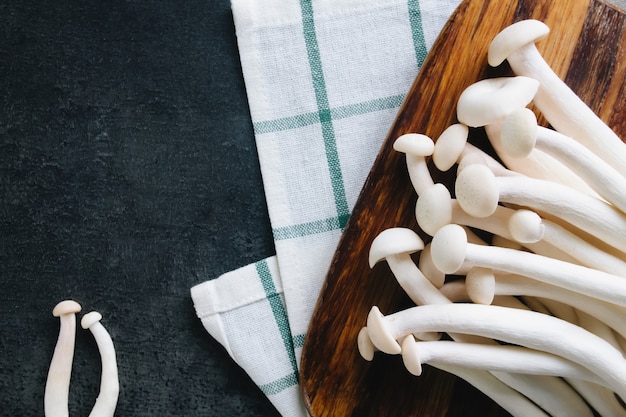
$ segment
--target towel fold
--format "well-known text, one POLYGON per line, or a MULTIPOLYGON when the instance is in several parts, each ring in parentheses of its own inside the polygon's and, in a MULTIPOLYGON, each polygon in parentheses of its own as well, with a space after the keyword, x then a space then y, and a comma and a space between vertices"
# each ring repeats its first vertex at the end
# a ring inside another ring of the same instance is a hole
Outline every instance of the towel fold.
POLYGON ((298 385, 298 365, 307 328, 336 245, 376 155, 428 51, 459 0, 233 0, 232 5, 242 66, 276 251, 276 255, 192 287, 191 293, 197 314, 207 330, 228 352, 268 397, 283 416, 307 416, 298 385))

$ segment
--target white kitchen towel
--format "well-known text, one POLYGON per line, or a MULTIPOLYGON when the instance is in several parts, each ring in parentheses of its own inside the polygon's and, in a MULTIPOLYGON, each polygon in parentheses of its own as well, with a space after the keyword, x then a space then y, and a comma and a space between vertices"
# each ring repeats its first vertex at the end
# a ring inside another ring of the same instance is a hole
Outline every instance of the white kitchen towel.
POLYGON ((460 0, 231 0, 241 60, 276 250, 275 256, 197 285, 191 291, 197 314, 210 334, 219 341, 269 398, 283 416, 306 416, 298 385, 298 365, 307 327, 339 237, 381 144, 428 51, 460 0))

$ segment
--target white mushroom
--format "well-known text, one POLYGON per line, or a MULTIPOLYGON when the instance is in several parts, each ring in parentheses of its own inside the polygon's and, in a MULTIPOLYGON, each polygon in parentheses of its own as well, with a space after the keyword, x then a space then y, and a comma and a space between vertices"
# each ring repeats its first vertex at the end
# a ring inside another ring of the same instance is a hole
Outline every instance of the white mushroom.
POLYGON ((503 383, 491 373, 484 371, 478 371, 461 367, 439 364, 436 367, 441 370, 457 376, 470 384, 482 392, 514 417, 549 417, 547 413, 515 389, 503 383))
POLYGON ((100 392, 89 416, 92 417, 113 417, 116 408, 119 392, 118 371, 114 346, 110 336, 108 332, 100 322, 102 318, 101 314, 97 312, 91 312, 82 317, 81 323, 82 329, 89 329, 93 335, 98 347, 101 357, 101 377, 100 392))
POLYGON ((626 181, 625 177, 599 157, 577 141, 554 130, 538 126, 534 112, 527 108, 521 108, 510 113, 502 124, 501 135, 501 142, 505 151, 515 158, 525 158, 536 148, 548 153, 576 172, 597 194, 616 206, 626 213, 626 196, 623 191, 626 187, 626 181))
MULTIPOLYGON (((423 243, 414 231, 404 228, 391 228, 384 231, 375 238, 371 245, 369 261, 371 267, 381 260, 386 259, 389 266, 400 285, 417 305, 432 304, 447 304, 451 303, 420 271, 411 258, 410 254, 422 247, 423 243)), ((551 379, 503 373, 499 373, 497 377, 506 384, 518 390, 534 400, 547 406, 549 410, 554 411, 563 407, 568 407, 577 406, 573 399, 571 389, 560 382, 551 379)), ((369 341, 364 340, 363 329, 359 335, 358 346, 363 357, 368 360, 373 356, 373 350, 369 341)), ((496 343, 491 341, 465 334, 448 333, 454 340, 472 343, 496 343)), ((416 332, 421 338, 428 337, 433 332, 416 332)), ((394 353, 400 353, 399 345, 394 353)), ((567 416, 572 414, 565 413, 561 415, 567 416)))
POLYGON ((490 274, 481 272, 482 268, 477 268, 468 273, 466 280, 466 290, 469 297, 474 303, 489 304, 495 295, 531 296, 548 299, 566 304, 594 317, 612 328, 621 335, 626 337, 626 323, 623 319, 626 314, 626 308, 594 298, 566 288, 559 287, 522 276, 513 274, 493 273, 492 269, 490 274))
POLYGON ((558 224, 549 220, 541 218, 535 215, 530 215, 528 210, 519 209, 509 217, 509 230, 513 238, 517 241, 522 241, 519 235, 526 236, 529 231, 543 230, 542 241, 559 252, 550 252, 546 246, 526 245, 529 249, 536 253, 579 264, 613 274, 626 277, 626 262, 619 257, 605 251, 558 224), (560 252, 567 254, 564 257, 560 252))
POLYGON ((466 261, 478 266, 525 276, 619 305, 626 306, 626 283, 623 278, 601 271, 527 252, 491 246, 484 246, 468 243, 465 232, 460 226, 452 224, 441 228, 433 238, 431 246, 433 261, 440 270, 445 273, 453 273, 466 261))
POLYGON ((81 305, 72 300, 66 300, 57 304, 53 310, 53 316, 60 318, 60 327, 58 339, 56 344, 48 373, 44 396, 44 408, 46 417, 67 417, 69 414, 68 404, 70 383, 74 351, 76 324, 76 318, 75 314, 81 310, 81 305))
POLYGON ((434 165, 441 171, 447 171, 455 164, 465 149, 467 142, 469 131, 469 127, 461 123, 457 123, 446 128, 436 140, 432 157, 434 165))
POLYGON ((577 317, 577 322, 579 326, 600 337, 607 341, 617 349, 621 351, 621 346, 618 340, 616 332, 606 323, 591 315, 579 309, 575 310, 577 317))
POLYGON ((418 195, 433 184, 433 182, 426 162, 425 157, 433 154, 434 148, 434 144, 431 138, 423 134, 409 133, 398 137, 393 145, 395 150, 406 154, 406 163, 410 179, 415 190, 418 195))
MULTIPOLYGON (((434 364, 435 367, 463 379, 485 394, 514 416, 527 417, 548 417, 548 415, 536 405, 518 391, 504 383, 489 372, 448 365, 438 364, 434 364)), ((378 350, 371 341, 367 327, 363 327, 358 334, 358 346, 359 352, 363 358, 369 361, 373 359, 375 351, 378 350)), ((568 416, 572 414, 565 414, 568 416)))
POLYGON ((548 375, 569 378, 576 378, 603 385, 604 381, 586 368, 561 357, 553 354, 521 346, 493 344, 489 345, 448 341, 417 341, 410 335, 404 338, 402 342, 402 355, 405 366, 411 373, 417 376, 422 375, 422 364, 430 364, 435 366, 441 364, 481 370, 538 375, 548 375))
POLYGON ((554 317, 535 312, 503 307, 463 303, 420 306, 409 308, 384 317, 375 305, 368 314, 367 327, 372 343, 383 352, 397 351, 401 349, 397 341, 414 332, 429 331, 452 332, 461 332, 494 339, 554 354, 579 364, 600 377, 623 399, 626 395, 626 361, 620 352, 604 340, 575 325, 554 317))
MULTIPOLYGON (((456 199, 452 199, 447 188, 441 184, 436 184, 420 195, 416 203, 415 213, 418 224, 423 231, 430 235, 434 235, 442 226, 453 223, 484 231, 493 234, 496 242, 499 237, 522 244, 529 249, 537 253, 570 262, 577 262, 576 258, 566 251, 561 250, 553 245, 542 241, 545 237, 545 229, 542 219, 534 212, 523 209, 516 210, 502 206, 497 206, 494 212, 488 217, 477 217, 469 215, 460 205, 456 199)), ((607 272, 613 272, 615 264, 619 264, 619 260, 612 256, 607 254, 603 257, 595 258, 594 254, 601 251, 595 247, 590 253, 583 252, 588 245, 580 247, 573 244, 565 245, 576 255, 583 251, 582 257, 586 260, 590 261, 593 266, 605 259, 614 260, 608 266, 613 267, 607 272)), ((552 241, 559 241, 553 235, 552 241)), ((430 272, 434 268, 428 268, 430 272)), ((583 241, 579 237, 578 241, 583 241)))
POLYGON ((382 231, 372 242, 369 255, 369 264, 371 268, 380 261, 385 260, 399 284, 416 304, 424 304, 435 299, 446 301, 437 289, 419 269, 411 257, 412 253, 418 252, 424 248, 424 244, 420 237, 412 230, 407 228, 392 228, 382 231))
POLYGON ((509 222, 512 215, 516 213, 516 210, 501 206, 497 206, 491 215, 484 217, 476 217, 469 214, 463 209, 457 200, 452 198, 448 189, 443 184, 437 183, 420 195, 416 203, 415 215, 419 226, 426 233, 433 236, 442 226, 453 223, 478 229, 510 239, 514 239, 524 243, 533 243, 542 239, 543 229, 540 221, 538 227, 530 228, 536 226, 536 222, 527 221, 522 232, 516 233, 515 238, 509 231, 509 222))
POLYGON ((484 79, 469 86, 460 94, 457 104, 457 119, 462 123, 470 127, 481 127, 503 119, 513 111, 521 107, 525 107, 531 102, 539 87, 539 82, 529 77, 519 76, 515 77, 504 77, 484 79))
POLYGON ((463 209, 469 214, 476 217, 490 216, 496 209, 498 202, 507 203, 527 207, 542 213, 546 213, 559 218, 584 231, 603 240, 608 244, 622 251, 626 251, 626 215, 614 207, 589 195, 553 182, 526 177, 496 177, 486 166, 479 164, 474 164, 467 167, 460 172, 455 183, 456 198, 463 209))
POLYGON ((556 130, 574 138, 590 149, 622 174, 626 176, 626 147, 621 140, 558 76, 545 61, 535 46, 535 42, 547 36, 549 29, 544 23, 534 20, 523 20, 504 29, 494 38, 489 47, 488 60, 490 65, 497 66, 506 59, 515 73, 520 76, 526 76, 537 80, 540 86, 533 101, 549 122, 556 130))
POLYGON ((502 148, 500 136, 501 125, 507 116, 512 112, 529 104, 537 92, 539 85, 538 81, 528 77, 502 77, 482 80, 467 87, 459 97, 457 105, 457 117, 461 122, 473 127, 484 127, 491 144, 498 155, 509 168, 522 174, 532 177, 553 180, 584 192, 592 192, 590 188, 571 170, 554 158, 541 151, 536 150, 522 161, 516 158, 511 158, 502 148))

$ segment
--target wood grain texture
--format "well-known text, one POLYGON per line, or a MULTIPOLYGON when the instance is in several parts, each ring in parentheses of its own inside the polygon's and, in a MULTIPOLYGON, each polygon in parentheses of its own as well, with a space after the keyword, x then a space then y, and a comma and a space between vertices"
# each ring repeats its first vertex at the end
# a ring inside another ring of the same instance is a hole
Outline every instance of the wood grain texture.
MULTIPOLYGON (((318 301, 304 347, 301 365, 301 384, 307 406, 313 417, 332 416, 505 416, 506 412, 462 381, 427 366, 422 377, 413 377, 403 367, 400 358, 377 354, 373 362, 367 362, 358 355, 356 339, 371 307, 376 304, 385 315, 411 305, 384 262, 370 270, 367 262, 370 243, 383 229, 400 226, 416 228, 414 213, 416 197, 409 180, 403 155, 392 150, 393 141, 402 134, 412 132, 424 133, 436 139, 443 130, 455 121, 456 100, 464 88, 481 78, 511 74, 506 64, 494 69, 487 66, 486 52, 491 39, 503 28, 517 21, 530 18, 542 20, 551 28, 551 34, 537 46, 551 66, 622 137, 626 137, 625 52, 624 14, 597 0, 558 0, 486 1, 466 0, 458 8, 444 28, 414 83, 379 153, 338 246, 318 301)), ((484 136, 479 129, 471 129, 470 141, 485 148, 484 136)), ((442 174, 436 180, 449 184, 452 178, 442 174)))

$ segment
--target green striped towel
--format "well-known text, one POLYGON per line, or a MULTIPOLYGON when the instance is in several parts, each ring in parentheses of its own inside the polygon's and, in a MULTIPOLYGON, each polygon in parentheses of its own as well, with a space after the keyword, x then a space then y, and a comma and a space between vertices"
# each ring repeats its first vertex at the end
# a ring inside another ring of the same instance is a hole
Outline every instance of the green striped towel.
POLYGON ((238 43, 276 250, 275 256, 199 284, 190 290, 197 314, 207 330, 227 351, 269 398, 281 414, 288 417, 306 415, 298 385, 298 364, 308 324, 335 247, 367 174, 385 136, 428 51, 442 27, 458 4, 457 0, 232 0, 238 43))

